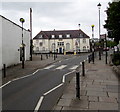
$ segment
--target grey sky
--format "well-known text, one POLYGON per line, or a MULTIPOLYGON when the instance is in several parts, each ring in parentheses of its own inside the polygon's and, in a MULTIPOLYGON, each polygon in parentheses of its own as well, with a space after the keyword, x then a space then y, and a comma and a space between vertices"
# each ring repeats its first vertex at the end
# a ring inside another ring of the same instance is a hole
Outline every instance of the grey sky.
POLYGON ((80 28, 88 35, 91 37, 91 25, 94 24, 95 26, 95 37, 98 37, 98 11, 97 4, 100 2, 102 6, 101 9, 101 34, 106 33, 106 31, 103 27, 104 23, 105 25, 104 21, 106 18, 106 13, 104 12, 106 9, 108 5, 108 2, 111 2, 111 0, 76 0, 65 0, 67 1, 59 0, 47 0, 44 2, 45 0, 35 0, 30 2, 24 1, 26 2, 17 2, 10 0, 3 1, 5 0, 2 1, 2 9, 0 9, 0 14, 11 20, 16 23, 20 25, 19 19, 22 17, 25 19, 24 28, 29 29, 29 8, 32 8, 33 12, 33 38, 39 31, 44 30, 55 30, 53 29, 60 30, 70 30, 79 29, 78 24, 81 24, 80 28))

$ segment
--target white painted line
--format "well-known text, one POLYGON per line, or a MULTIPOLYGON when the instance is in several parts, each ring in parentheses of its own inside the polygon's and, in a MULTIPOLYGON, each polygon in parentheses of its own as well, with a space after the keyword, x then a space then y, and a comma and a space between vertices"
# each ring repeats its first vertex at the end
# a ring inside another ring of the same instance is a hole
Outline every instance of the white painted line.
POLYGON ((45 69, 49 69, 55 66, 56 65, 50 65, 50 66, 43 68, 45 69))
POLYGON ((18 78, 13 79, 12 81, 20 80, 21 79, 32 76, 33 75, 35 74, 31 74, 29 75, 28 75, 18 78))
POLYGON ((60 70, 66 67, 68 65, 62 65, 58 67, 55 69, 60 69, 60 70))
POLYGON ((45 96, 53 91, 58 88, 62 86, 64 84, 62 83, 60 84, 47 92, 42 95, 46 95, 45 96))
POLYGON ((75 70, 79 65, 76 65, 70 68, 71 70, 75 70))
POLYGON ((65 76, 66 76, 76 71, 74 69, 73 71, 66 73, 63 77, 62 82, 65 83, 65 76))
POLYGON ((41 96, 34 110, 34 112, 37 112, 39 109, 41 105, 44 98, 44 96, 41 96))
POLYGON ((36 70, 33 74, 37 73, 39 70, 40 69, 36 70))
POLYGON ((5 85, 0 86, 0 88, 3 88, 4 87, 10 83, 12 82, 10 81, 4 84, 5 85))

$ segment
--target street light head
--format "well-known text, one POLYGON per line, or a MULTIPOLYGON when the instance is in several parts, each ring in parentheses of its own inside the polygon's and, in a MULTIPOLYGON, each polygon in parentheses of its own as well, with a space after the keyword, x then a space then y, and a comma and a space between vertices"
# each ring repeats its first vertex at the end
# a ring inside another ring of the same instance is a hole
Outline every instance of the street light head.
POLYGON ((91 25, 92 28, 94 28, 94 25, 91 25))
POLYGON ((23 23, 26 21, 22 18, 20 18, 20 22, 23 23))
POLYGON ((97 5, 99 9, 101 8, 101 4, 100 3, 97 5))

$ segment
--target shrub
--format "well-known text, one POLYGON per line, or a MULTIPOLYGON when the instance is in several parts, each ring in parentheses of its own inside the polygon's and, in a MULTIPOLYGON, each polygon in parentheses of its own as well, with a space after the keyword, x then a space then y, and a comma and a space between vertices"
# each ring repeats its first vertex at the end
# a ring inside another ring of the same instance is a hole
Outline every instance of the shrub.
POLYGON ((113 64, 117 66, 118 65, 120 65, 120 52, 116 53, 114 53, 112 59, 113 64))

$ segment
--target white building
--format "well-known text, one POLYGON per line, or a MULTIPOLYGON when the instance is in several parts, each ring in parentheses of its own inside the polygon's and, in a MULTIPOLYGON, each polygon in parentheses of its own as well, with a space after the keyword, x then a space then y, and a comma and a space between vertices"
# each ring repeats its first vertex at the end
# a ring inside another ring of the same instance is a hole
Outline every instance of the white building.
MULTIPOLYGON (((0 38, 0 70, 3 66, 3 64, 7 64, 5 65, 8 66, 16 64, 21 63, 20 60, 20 47, 22 40, 22 27, 11 21, 0 15, 0 35, 1 33, 0 38)), ((29 60, 30 54, 30 32, 27 30, 23 29, 23 41, 25 45, 25 60, 29 60)))
POLYGON ((67 52, 71 53, 72 52, 88 52, 90 49, 90 37, 85 34, 82 30, 65 30, 57 31, 53 30, 55 31, 42 31, 36 35, 33 39, 34 52, 53 52, 62 53, 67 52))

